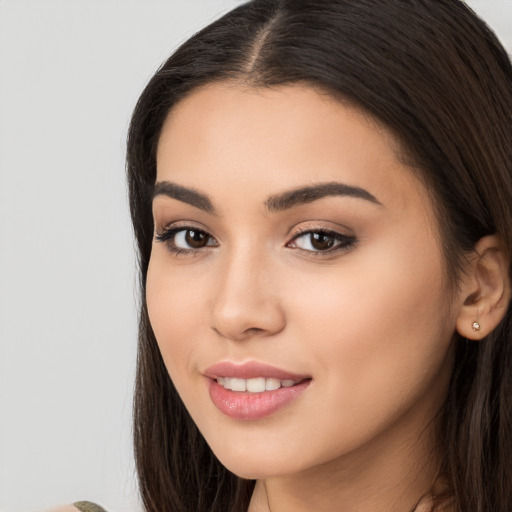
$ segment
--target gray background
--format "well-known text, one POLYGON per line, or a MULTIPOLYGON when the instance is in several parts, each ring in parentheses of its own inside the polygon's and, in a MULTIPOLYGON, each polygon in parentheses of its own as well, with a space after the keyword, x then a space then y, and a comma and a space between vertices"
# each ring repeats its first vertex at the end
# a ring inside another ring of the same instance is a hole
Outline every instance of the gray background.
MULTIPOLYGON (((176 45, 239 1, 227 0, 0 0, 0 508, 1 512, 42 510, 51 505, 84 499, 101 502, 110 512, 139 511, 130 442, 130 422, 136 339, 136 277, 124 179, 124 142, 130 113, 146 81, 176 45)), ((474 0, 469 2, 490 24, 512 52, 512 0, 474 0)))

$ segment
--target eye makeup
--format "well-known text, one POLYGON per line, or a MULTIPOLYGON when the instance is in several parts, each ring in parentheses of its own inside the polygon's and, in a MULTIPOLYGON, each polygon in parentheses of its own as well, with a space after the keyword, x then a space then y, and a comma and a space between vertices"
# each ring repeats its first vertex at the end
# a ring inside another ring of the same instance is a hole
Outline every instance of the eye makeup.
POLYGON ((163 230, 156 233, 155 238, 158 242, 164 243, 169 251, 177 255, 183 255, 197 253, 208 247, 217 247, 219 243, 207 232, 194 226, 175 226, 163 230))
POLYGON ((320 228, 302 228, 286 246, 290 248, 295 248, 312 254, 316 256, 328 255, 340 251, 346 251, 355 245, 357 241, 355 237, 343 234, 330 229, 320 228))
MULTIPOLYGON (((335 253, 349 250, 358 242, 354 236, 343 234, 334 230, 323 227, 309 227, 296 230, 291 240, 285 244, 285 247, 316 256, 331 256, 335 253)), ((197 254, 205 250, 219 246, 217 240, 208 232, 195 226, 180 225, 168 227, 155 233, 155 240, 165 244, 168 250, 175 255, 184 255, 197 254)))

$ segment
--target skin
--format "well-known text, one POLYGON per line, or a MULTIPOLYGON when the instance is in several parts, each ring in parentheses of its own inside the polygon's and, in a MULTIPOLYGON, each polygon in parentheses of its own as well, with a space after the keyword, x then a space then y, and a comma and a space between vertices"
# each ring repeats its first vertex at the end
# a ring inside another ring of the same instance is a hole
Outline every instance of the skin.
POLYGON ((439 464, 433 432, 436 415, 444 399, 452 366, 451 343, 458 322, 469 327, 482 307, 464 301, 478 282, 469 278, 453 294, 448 283, 433 207, 423 184, 399 159, 398 144, 382 126, 360 111, 307 86, 296 85, 259 90, 232 83, 210 85, 190 95, 174 108, 163 127, 157 153, 157 182, 168 181, 207 195, 216 210, 215 214, 162 194, 155 197, 153 204, 156 234, 174 226, 207 232, 209 245, 192 251, 179 235, 164 242, 155 238, 147 278, 147 301, 150 320, 169 374, 196 424, 221 462, 237 475, 258 480, 249 512, 285 511, 408 512, 432 484, 439 464), (260 361, 313 379, 302 396, 268 417, 246 422, 223 415, 211 401, 204 372, 211 364, 226 360, 235 362, 260 361), (330 196, 273 213, 265 207, 268 197, 302 186, 338 182, 366 189, 379 203, 356 197, 330 196), (339 250, 315 251, 310 236, 297 230, 329 230, 358 240, 339 250), (190 251, 178 254, 171 250, 176 244, 190 251))

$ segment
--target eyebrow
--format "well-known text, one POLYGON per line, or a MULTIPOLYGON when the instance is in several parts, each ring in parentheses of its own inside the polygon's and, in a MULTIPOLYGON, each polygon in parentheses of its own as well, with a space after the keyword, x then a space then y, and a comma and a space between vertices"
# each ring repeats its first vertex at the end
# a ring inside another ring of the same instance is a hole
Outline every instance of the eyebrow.
POLYGON ((185 187, 166 181, 162 181, 155 184, 153 191, 152 198, 162 195, 181 201, 200 209, 208 213, 215 214, 215 209, 212 202, 207 195, 203 194, 192 188, 185 187))
MULTIPOLYGON (((300 205, 309 203, 325 197, 336 196, 343 196, 356 198, 365 200, 377 205, 383 206, 372 194, 365 189, 337 182, 328 182, 299 188, 283 192, 269 197, 265 202, 265 206, 269 212, 277 212, 286 210, 300 205)), ((162 181, 155 184, 152 195, 153 199, 160 195, 164 195, 191 205, 208 213, 215 214, 216 212, 212 202, 207 195, 199 192, 197 190, 166 181, 162 181)))
POLYGON ((337 182, 328 182, 300 188, 288 191, 269 197, 265 203, 267 208, 271 212, 282 211, 299 205, 309 203, 325 197, 334 196, 346 196, 366 200, 377 205, 383 206, 372 194, 365 189, 337 182))

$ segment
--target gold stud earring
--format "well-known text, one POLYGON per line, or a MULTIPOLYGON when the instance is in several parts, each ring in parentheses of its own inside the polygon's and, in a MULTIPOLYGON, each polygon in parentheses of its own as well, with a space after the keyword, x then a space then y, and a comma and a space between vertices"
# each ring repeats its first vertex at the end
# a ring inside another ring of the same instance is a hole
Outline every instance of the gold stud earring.
POLYGON ((480 322, 474 321, 472 325, 472 330, 475 332, 479 332, 481 327, 479 323, 480 322))

